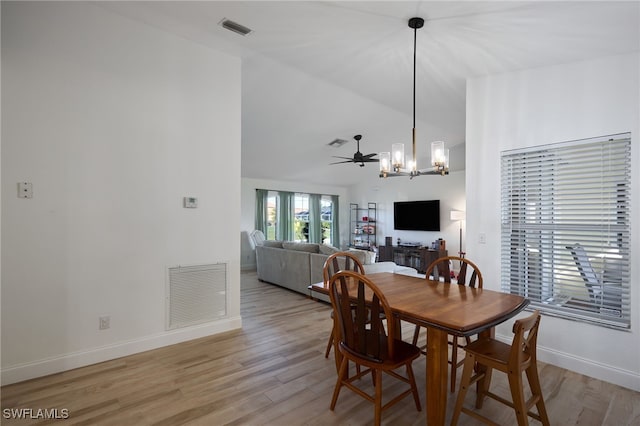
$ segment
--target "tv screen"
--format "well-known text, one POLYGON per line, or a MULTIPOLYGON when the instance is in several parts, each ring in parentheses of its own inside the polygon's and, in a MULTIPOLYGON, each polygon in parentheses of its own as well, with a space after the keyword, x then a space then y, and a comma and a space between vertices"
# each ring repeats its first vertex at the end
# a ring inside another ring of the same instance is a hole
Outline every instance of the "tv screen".
POLYGON ((437 231, 440 231, 440 217, 439 200, 427 200, 423 201, 394 202, 394 229, 399 230, 437 231))

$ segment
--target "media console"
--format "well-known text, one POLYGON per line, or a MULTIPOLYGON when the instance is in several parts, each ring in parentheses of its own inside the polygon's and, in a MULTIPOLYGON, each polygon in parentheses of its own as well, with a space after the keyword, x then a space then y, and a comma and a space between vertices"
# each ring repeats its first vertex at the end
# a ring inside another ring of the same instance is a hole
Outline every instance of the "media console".
POLYGON ((411 267, 417 270, 419 273, 424 274, 428 266, 439 257, 448 256, 446 249, 440 251, 422 247, 392 246, 378 246, 378 257, 379 261, 393 261, 398 265, 411 267))

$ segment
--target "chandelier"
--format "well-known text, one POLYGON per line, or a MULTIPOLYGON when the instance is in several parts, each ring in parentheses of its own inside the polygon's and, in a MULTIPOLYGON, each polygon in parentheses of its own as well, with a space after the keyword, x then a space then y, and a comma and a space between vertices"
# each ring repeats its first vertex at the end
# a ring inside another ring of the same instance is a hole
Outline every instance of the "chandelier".
POLYGON ((416 118, 416 51, 417 29, 422 28, 424 24, 424 19, 417 17, 408 20, 408 26, 414 30, 413 74, 413 117, 412 140, 412 155, 411 160, 406 161, 404 151, 404 144, 400 143, 392 144, 392 152, 380 152, 379 157, 380 172, 379 176, 383 178, 399 176, 408 176, 411 178, 422 175, 440 175, 444 176, 449 174, 449 150, 444 148, 444 142, 440 141, 432 142, 431 147, 431 169, 423 170, 418 170, 416 159, 416 130, 415 126, 416 118))

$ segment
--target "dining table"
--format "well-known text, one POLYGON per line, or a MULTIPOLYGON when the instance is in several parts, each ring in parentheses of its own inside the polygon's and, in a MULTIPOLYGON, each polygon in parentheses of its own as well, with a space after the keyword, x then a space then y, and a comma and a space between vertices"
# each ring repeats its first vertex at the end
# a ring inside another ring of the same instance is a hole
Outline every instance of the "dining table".
MULTIPOLYGON (((405 321, 427 328, 426 369, 426 425, 445 425, 448 390, 448 335, 459 336, 479 335, 479 339, 486 336, 493 337, 495 326, 513 317, 523 310, 530 302, 524 297, 496 291, 446 283, 408 275, 384 272, 365 274, 385 295, 396 321, 405 321)), ((328 285, 322 282, 309 285, 310 291, 328 295, 328 285)), ((339 351, 335 350, 336 362, 339 362, 339 351)), ((334 342, 336 350, 338 342, 334 342)))

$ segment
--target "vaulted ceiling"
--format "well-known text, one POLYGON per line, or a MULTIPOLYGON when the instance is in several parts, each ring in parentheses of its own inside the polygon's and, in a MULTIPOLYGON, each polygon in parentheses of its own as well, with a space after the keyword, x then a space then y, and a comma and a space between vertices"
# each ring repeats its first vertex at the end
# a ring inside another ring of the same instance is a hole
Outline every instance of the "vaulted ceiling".
POLYGON ((362 134, 361 150, 364 154, 390 150, 391 143, 411 141, 413 32, 407 25, 408 18, 416 16, 426 19, 425 27, 417 31, 417 86, 416 109, 419 158, 423 165, 428 159, 428 141, 445 140, 452 152, 452 168, 465 166, 461 158, 465 141, 465 80, 469 78, 640 51, 640 3, 636 1, 532 1, 526 2, 416 1, 314 1, 308 2, 236 1, 103 2, 100 6, 180 36, 242 58, 242 176, 246 177, 347 185, 366 179, 377 179, 377 163, 368 164, 363 168, 353 164, 329 165, 336 156, 352 156, 356 149, 353 135, 362 134), (218 25, 225 17, 252 29, 252 34, 243 37, 218 25), (346 139, 351 142, 339 148, 327 146, 335 138, 346 139))

